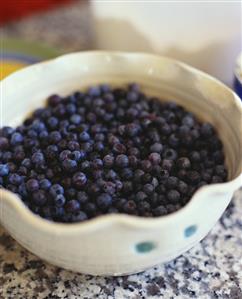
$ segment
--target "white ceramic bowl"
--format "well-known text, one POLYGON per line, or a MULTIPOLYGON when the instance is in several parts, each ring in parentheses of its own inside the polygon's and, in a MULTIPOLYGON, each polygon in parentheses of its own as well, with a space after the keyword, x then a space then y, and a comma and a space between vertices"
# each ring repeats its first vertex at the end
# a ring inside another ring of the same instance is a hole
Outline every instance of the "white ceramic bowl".
POLYGON ((204 238, 222 214, 230 201, 234 191, 242 185, 242 157, 241 153, 242 143, 242 105, 239 98, 227 87, 212 77, 179 62, 158 56, 146 54, 106 52, 85 52, 66 55, 50 61, 31 66, 13 74, 1 82, 2 110, 2 125, 15 125, 19 123, 34 109, 44 105, 46 98, 53 93, 68 94, 89 85, 107 82, 114 85, 122 85, 129 82, 138 82, 147 94, 174 100, 196 114, 202 119, 210 122, 216 127, 223 142, 230 181, 225 183, 206 186, 199 189, 188 204, 180 210, 167 216, 155 218, 145 218, 127 215, 106 215, 78 224, 63 224, 49 222, 33 214, 21 201, 17 196, 7 190, 1 190, 0 203, 0 220, 2 224, 16 240, 26 248, 44 260, 64 268, 79 272, 98 275, 118 275, 139 272, 156 264, 173 259, 187 250, 204 238))

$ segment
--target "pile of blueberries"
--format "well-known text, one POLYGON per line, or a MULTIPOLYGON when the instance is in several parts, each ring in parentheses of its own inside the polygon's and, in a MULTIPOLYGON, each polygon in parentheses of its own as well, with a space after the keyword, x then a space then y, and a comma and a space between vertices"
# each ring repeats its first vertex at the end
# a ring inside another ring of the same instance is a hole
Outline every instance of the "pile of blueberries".
POLYGON ((112 88, 108 85, 92 86, 84 92, 77 92, 64 98, 54 94, 48 98, 46 107, 38 109, 17 128, 6 127, 0 128, 0 187, 16 193, 33 212, 49 220, 68 223, 82 221, 107 213, 124 213, 147 217, 166 215, 178 210, 187 203, 198 188, 207 184, 224 182, 227 178, 222 145, 212 125, 200 122, 193 114, 173 102, 162 102, 156 98, 145 95, 137 84, 131 84, 123 88, 112 88))

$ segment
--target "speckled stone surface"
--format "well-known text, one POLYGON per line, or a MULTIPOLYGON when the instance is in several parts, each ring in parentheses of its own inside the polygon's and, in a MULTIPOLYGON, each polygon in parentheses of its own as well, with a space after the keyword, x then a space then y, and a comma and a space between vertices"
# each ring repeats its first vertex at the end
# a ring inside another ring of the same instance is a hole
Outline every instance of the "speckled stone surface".
MULTIPOLYGON (((184 255, 169 263, 157 266, 142 273, 125 277, 94 277, 72 273, 50 265, 42 261, 27 251, 15 242, 1 226, 0 229, 0 299, 90 299, 94 298, 105 299, 156 299, 160 298, 169 299, 186 299, 190 298, 201 299, 242 299, 242 190, 238 192, 221 219, 204 240, 184 255)), ((76 4, 43 14, 34 16, 21 21, 9 24, 1 29, 2 37, 18 37, 28 40, 41 42, 68 51, 91 49, 92 45, 91 15, 88 6, 80 1, 76 4)))

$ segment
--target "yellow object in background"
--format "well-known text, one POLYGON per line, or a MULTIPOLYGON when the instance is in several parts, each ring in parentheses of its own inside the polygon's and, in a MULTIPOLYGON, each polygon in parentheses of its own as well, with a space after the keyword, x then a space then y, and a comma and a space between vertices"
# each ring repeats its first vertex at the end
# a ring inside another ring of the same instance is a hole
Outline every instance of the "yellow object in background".
POLYGON ((13 72, 14 72, 26 66, 26 64, 20 62, 8 61, 10 62, 6 61, 2 61, 4 62, 1 62, 1 66, 0 79, 1 80, 5 77, 12 73, 13 72))

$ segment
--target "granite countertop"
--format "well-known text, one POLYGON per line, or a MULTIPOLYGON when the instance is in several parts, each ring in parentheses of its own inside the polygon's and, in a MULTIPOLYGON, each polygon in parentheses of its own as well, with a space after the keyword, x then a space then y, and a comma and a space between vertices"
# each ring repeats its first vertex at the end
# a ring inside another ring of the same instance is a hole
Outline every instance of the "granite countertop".
MULTIPOLYGON (((27 251, 15 242, 1 226, 0 229, 0 299, 57 299, 61 298, 74 299, 90 299, 94 298, 105 299, 156 299, 160 298, 169 299, 186 299, 190 298, 201 299, 242 299, 242 189, 236 195, 220 220, 205 239, 188 252, 169 263, 163 264, 141 273, 124 277, 95 277, 74 273, 49 265, 27 251)), ((90 12, 88 6, 81 1, 76 4, 6 25, 1 30, 1 37, 17 37, 33 41, 42 42, 52 46, 60 48, 64 51, 71 51, 87 49, 92 47, 92 36, 90 12)))

